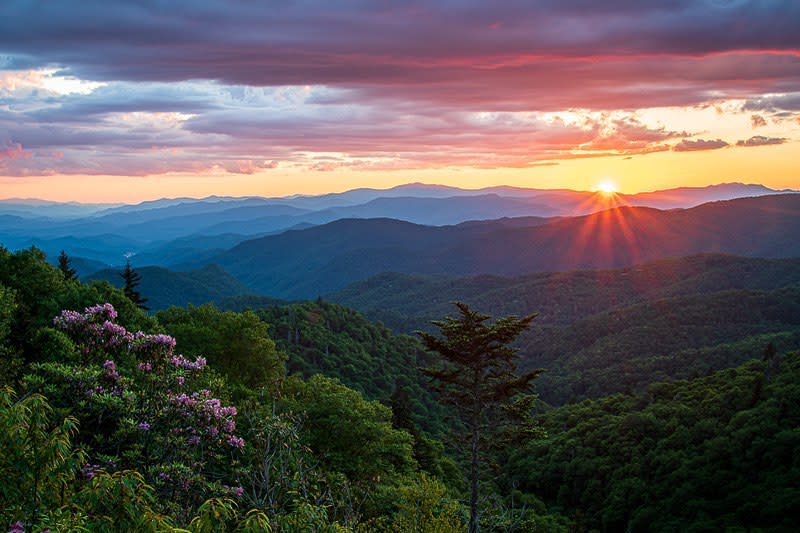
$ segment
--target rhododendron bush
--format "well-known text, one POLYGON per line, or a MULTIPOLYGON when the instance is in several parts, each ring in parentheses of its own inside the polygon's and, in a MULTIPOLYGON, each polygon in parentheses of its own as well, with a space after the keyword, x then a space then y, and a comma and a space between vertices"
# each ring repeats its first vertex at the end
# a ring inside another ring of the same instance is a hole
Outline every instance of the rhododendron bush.
POLYGON ((142 472, 146 481, 184 511, 193 508, 209 497, 226 495, 235 497, 241 493, 237 472, 245 442, 236 432, 236 407, 228 405, 213 392, 220 384, 220 379, 209 370, 203 357, 188 358, 175 352, 176 340, 169 335, 131 332, 116 322, 117 314, 113 306, 108 303, 89 307, 82 312, 64 310, 53 320, 54 326, 68 335, 82 356, 79 365, 51 362, 32 365, 34 373, 26 378, 28 387, 41 390, 58 405, 67 406, 80 423, 81 435, 92 454, 84 471, 85 477, 92 477, 97 470, 114 471, 134 468, 142 472))
MULTIPOLYGON (((0 531, 36 533, 47 531, 140 532, 183 531, 201 532, 398 531, 393 515, 405 506, 416 517, 416 504, 403 498, 421 483, 412 449, 412 436, 392 426, 392 410, 329 377, 286 375, 285 357, 270 336, 270 321, 255 313, 223 311, 211 306, 175 308, 148 316, 107 282, 84 283, 66 278, 36 249, 11 253, 0 246, 0 531)), ((370 335, 379 360, 385 335, 370 335)), ((345 338, 332 352, 351 349, 345 338)), ((305 336, 303 341, 316 342, 326 337, 305 336)))

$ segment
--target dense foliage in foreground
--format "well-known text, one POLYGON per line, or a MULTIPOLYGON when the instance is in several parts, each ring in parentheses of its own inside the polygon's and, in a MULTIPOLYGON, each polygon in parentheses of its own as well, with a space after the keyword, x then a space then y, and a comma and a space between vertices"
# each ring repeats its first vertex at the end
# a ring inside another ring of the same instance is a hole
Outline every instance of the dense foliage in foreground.
MULTIPOLYGON (((461 531, 466 521, 457 469, 440 444, 422 432, 414 420, 430 418, 416 413, 403 384, 421 387, 415 376, 404 381, 390 371, 385 377, 398 405, 395 415, 388 406, 321 374, 295 376, 286 374, 285 357, 268 335, 269 325, 253 313, 222 312, 212 307, 172 309, 150 318, 107 283, 80 284, 48 264, 36 249, 12 254, 0 248, 0 347, 3 386, 0 407, 0 476, 0 523, 16 530, 153 531, 188 529, 194 531, 461 531)), ((544 510, 508 510, 500 498, 491 506, 485 522, 489 530, 511 517, 520 524, 549 523, 558 530, 561 519, 546 517, 544 510)), ((392 342, 388 333, 371 339, 374 347, 392 342)))
MULTIPOLYGON (((24 531, 462 531, 466 529, 465 487, 456 458, 460 455, 447 430, 458 430, 417 371, 430 357, 413 338, 397 336, 348 309, 321 301, 282 305, 253 312, 221 311, 211 306, 173 308, 149 317, 108 283, 80 284, 48 264, 36 249, 12 253, 0 248, 0 529, 24 531)), ((540 402, 537 416, 546 434, 520 444, 510 445, 493 457, 499 468, 482 485, 482 531, 653 531, 737 529, 792 531, 800 506, 796 480, 800 475, 800 394, 796 288, 777 286, 757 268, 749 273, 760 285, 727 294, 716 282, 705 297, 661 291, 654 303, 632 301, 614 310, 589 312, 536 348, 562 377, 551 381, 549 387, 595 386, 593 399, 552 408, 540 402), (688 378, 655 383, 646 376, 688 378), (560 368, 559 349, 570 354, 560 368)))

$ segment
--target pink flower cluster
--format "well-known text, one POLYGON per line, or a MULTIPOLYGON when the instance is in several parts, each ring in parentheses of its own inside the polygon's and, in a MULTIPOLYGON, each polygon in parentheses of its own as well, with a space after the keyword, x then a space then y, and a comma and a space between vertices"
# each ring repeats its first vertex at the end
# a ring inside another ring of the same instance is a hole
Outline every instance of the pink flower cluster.
POLYGON ((103 365, 103 367, 105 370, 104 377, 109 380, 115 382, 119 380, 120 376, 117 370, 115 362, 112 360, 106 360, 103 365))
POLYGON ((100 465, 96 464, 87 463, 82 470, 82 474, 84 478, 89 479, 94 478, 98 470, 101 468, 100 465))
POLYGON ((210 391, 204 389, 189 395, 182 393, 171 397, 170 402, 179 408, 179 415, 192 420, 192 426, 177 431, 189 435, 187 443, 191 445, 197 445, 200 441, 199 432, 213 438, 221 438, 232 447, 240 449, 244 447, 244 439, 233 434, 236 429, 236 424, 233 418, 238 414, 235 406, 223 406, 219 398, 212 398, 210 391))
POLYGON ((173 355, 176 344, 175 338, 165 334, 149 334, 139 331, 132 333, 113 321, 119 315, 109 302, 85 308, 84 313, 71 310, 63 310, 53 321, 54 325, 70 334, 82 344, 83 353, 87 355, 99 350, 123 349, 136 354, 149 360, 139 363, 138 368, 144 372, 152 372, 153 362, 168 359, 175 367, 191 371, 201 371, 207 364, 205 357, 197 357, 193 362, 182 355, 173 355))
POLYGON ((85 309, 85 314, 91 315, 105 319, 111 321, 115 320, 118 316, 118 314, 113 305, 109 303, 103 304, 97 304, 89 307, 85 309))
POLYGON ((180 368, 192 371, 198 371, 203 369, 207 364, 207 359, 201 356, 196 358, 193 362, 189 360, 179 353, 178 355, 173 355, 171 359, 171 363, 178 368, 180 368))
POLYGON ((172 355, 176 342, 174 338, 165 334, 146 334, 142 332, 136 332, 132 337, 130 344, 130 349, 135 352, 141 352, 153 354, 160 354, 168 357, 172 355))
MULTIPOLYGON (((211 462, 220 460, 225 450, 229 453, 239 453, 245 446, 245 440, 236 434, 237 407, 226 406, 207 389, 197 391, 196 381, 207 366, 205 357, 188 358, 175 352, 176 340, 167 334, 147 334, 141 331, 130 332, 114 321, 118 315, 111 304, 87 307, 83 313, 66 310, 54 319, 55 326, 66 332, 86 356, 83 371, 88 378, 80 382, 92 402, 103 402, 107 399, 98 395, 114 395, 122 397, 130 418, 132 431, 124 437, 138 444, 145 440, 150 448, 163 452, 162 463, 152 465, 157 469, 169 464, 186 464, 194 472, 203 472, 211 462), (135 369, 130 369, 124 364, 131 360, 131 355, 135 360, 135 369)), ((163 471, 158 477, 158 484, 188 488, 192 481, 179 472, 168 474, 163 471)), ((88 479, 94 476, 97 465, 87 465, 83 473, 88 479)), ((239 494, 242 487, 232 487, 232 494, 239 494)))
POLYGON ((64 310, 52 320, 55 326, 75 336, 84 343, 84 354, 88 354, 94 349, 101 348, 105 350, 128 346, 133 337, 124 327, 113 322, 117 315, 116 311, 110 303, 85 308, 84 314, 71 310, 64 310))

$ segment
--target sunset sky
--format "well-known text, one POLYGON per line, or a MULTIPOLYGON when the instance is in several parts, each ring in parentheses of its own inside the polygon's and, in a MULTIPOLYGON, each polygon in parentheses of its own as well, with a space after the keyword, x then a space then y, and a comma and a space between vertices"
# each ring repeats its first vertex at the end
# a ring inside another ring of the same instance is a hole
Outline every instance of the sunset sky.
POLYGON ((0 5, 0 198, 25 197, 84 201, 135 201, 166 196, 251 195, 272 196, 388 186, 417 181, 473 188, 501 184, 540 188, 594 189, 609 181, 625 192, 740 181, 780 188, 800 188, 800 2, 721 0, 523 0, 510 2, 294 1, 195 0, 182 7, 167 1, 58 1, 4 0, 0 5))

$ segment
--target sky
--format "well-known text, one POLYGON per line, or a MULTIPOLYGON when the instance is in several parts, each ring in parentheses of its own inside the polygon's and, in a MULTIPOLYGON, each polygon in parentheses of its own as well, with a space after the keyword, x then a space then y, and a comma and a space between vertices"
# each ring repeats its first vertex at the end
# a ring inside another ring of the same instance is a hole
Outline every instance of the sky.
POLYGON ((361 187, 383 188, 410 182, 438 183, 471 188, 503 184, 526 187, 592 190, 609 181, 624 193, 738 181, 780 188, 800 188, 797 162, 800 137, 800 2, 793 0, 624 0, 414 1, 196 0, 192 2, 91 0, 59 1, 3 0, 0 4, 0 198, 27 197, 88 202, 131 202, 160 197, 315 194, 361 187))

